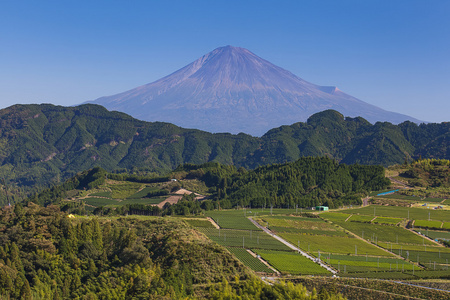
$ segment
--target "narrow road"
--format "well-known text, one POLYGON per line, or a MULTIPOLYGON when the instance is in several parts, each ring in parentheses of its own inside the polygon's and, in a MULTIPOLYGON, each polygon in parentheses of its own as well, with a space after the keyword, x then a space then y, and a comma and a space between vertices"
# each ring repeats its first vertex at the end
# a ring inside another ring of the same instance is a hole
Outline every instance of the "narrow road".
POLYGON ((322 267, 329 271, 333 274, 337 274, 337 271, 325 264, 320 260, 316 258, 313 257, 299 248, 293 245, 287 241, 280 237, 275 234, 265 227, 262 226, 251 218, 250 216, 249 219, 254 225, 263 230, 263 231, 287 246, 287 247, 298 252, 305 257, 317 263, 322 267))

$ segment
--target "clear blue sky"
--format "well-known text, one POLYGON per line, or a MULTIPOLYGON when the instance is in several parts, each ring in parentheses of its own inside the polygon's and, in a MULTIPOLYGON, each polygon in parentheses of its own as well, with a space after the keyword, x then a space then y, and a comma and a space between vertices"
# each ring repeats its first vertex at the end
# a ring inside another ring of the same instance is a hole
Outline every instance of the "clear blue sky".
POLYGON ((0 0, 0 109, 16 103, 48 103, 71 105, 124 91, 156 80, 175 71, 217 47, 231 45, 246 48, 263 58, 290 71, 303 79, 319 85, 335 85, 345 92, 360 99, 388 110, 404 113, 422 120, 435 122, 450 121, 450 0, 412 0, 250 1, 28 1, 0 0))

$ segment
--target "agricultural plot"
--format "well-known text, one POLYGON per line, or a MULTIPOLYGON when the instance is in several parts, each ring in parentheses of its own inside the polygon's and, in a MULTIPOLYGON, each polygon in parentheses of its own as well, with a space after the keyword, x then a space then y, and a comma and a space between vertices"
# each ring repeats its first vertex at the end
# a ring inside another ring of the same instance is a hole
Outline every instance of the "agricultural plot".
POLYGON ((110 184, 107 186, 111 189, 112 193, 111 197, 117 199, 125 199, 136 193, 140 188, 143 185, 139 183, 129 182, 119 182, 115 184, 110 184))
POLYGON ((320 226, 322 226, 323 221, 319 218, 292 217, 290 216, 265 216, 261 218, 253 218, 257 221, 261 220, 261 221, 269 223, 269 226, 288 227, 296 228, 301 229, 316 229, 320 226))
POLYGON ((429 237, 435 240, 437 239, 440 240, 450 240, 450 232, 446 231, 438 231, 428 230, 422 233, 426 234, 429 237))
POLYGON ((437 263, 436 267, 442 268, 446 268, 450 259, 450 249, 445 247, 438 246, 418 245, 390 244, 381 243, 380 246, 384 247, 392 252, 401 256, 411 261, 417 262, 423 265, 428 268, 434 268, 434 263, 437 263))
POLYGON ((262 230, 257 227, 249 220, 247 218, 248 214, 243 210, 227 210, 225 211, 213 211, 205 212, 206 216, 211 217, 221 228, 230 229, 252 230, 257 231, 262 230))
POLYGON ((141 190, 129 196, 128 199, 137 199, 146 197, 150 192, 154 192, 160 190, 159 188, 155 187, 149 187, 147 186, 141 190))
POLYGON ((444 222, 442 227, 443 229, 447 229, 450 230, 450 222, 444 222))
POLYGON ((437 204, 442 202, 445 200, 442 198, 427 198, 429 197, 425 198, 424 200, 421 200, 426 203, 428 202, 431 203, 437 203, 437 204))
POLYGON ((450 258, 450 253, 442 253, 427 251, 423 251, 403 250, 400 255, 405 258, 418 263, 432 270, 435 269, 448 269, 448 265, 450 258))
POLYGON ((400 271, 411 270, 413 269, 413 265, 401 259, 392 258, 374 257, 367 256, 341 255, 323 255, 322 260, 330 264, 336 269, 341 272, 361 272, 394 271, 400 271))
POLYGON ((83 201, 87 204, 93 206, 98 207, 110 205, 116 205, 114 206, 121 205, 122 205, 120 201, 114 199, 108 198, 104 198, 91 197, 87 198, 81 199, 83 201))
POLYGON ((349 221, 352 222, 359 222, 370 223, 373 218, 374 220, 374 217, 373 216, 361 215, 357 215, 355 214, 351 216, 347 222, 349 221))
POLYGON ((380 217, 376 217, 376 219, 372 221, 372 223, 377 224, 392 225, 396 225, 403 221, 405 219, 398 218, 380 217))
POLYGON ((274 273, 274 271, 268 267, 262 262, 257 258, 252 255, 246 250, 242 248, 231 247, 227 247, 227 250, 233 254, 245 265, 251 269, 256 272, 273 273, 274 273))
POLYGON ((336 223, 343 222, 351 215, 338 212, 325 212, 327 213, 322 213, 321 212, 320 217, 331 221, 336 223))
POLYGON ((126 199, 121 202, 121 205, 132 204, 136 204, 153 205, 158 204, 167 198, 169 196, 163 197, 159 196, 161 197, 145 198, 134 198, 136 199, 128 198, 126 199))
POLYGON ((219 244, 228 247, 239 247, 249 249, 258 249, 281 250, 291 250, 287 246, 283 244, 269 235, 261 231, 239 230, 226 229, 206 228, 196 228, 201 232, 205 234, 209 238, 219 244))
POLYGON ((89 194, 89 196, 93 196, 102 197, 111 198, 111 193, 112 195, 111 191, 104 191, 100 192, 94 193, 89 194))
POLYGON ((414 225, 415 228, 441 228, 443 222, 439 221, 419 220, 415 220, 414 225))
POLYGON ((319 218, 291 217, 284 216, 286 217, 277 216, 269 217, 265 216, 265 217, 255 219, 258 223, 264 226, 269 225, 269 229, 275 232, 279 233, 283 232, 290 233, 298 233, 313 234, 322 235, 343 236, 347 235, 339 228, 334 225, 330 224, 319 218))
MULTIPOLYGON (((341 213, 356 214, 374 216, 380 216, 387 217, 400 218, 420 220, 425 220, 429 219, 439 221, 450 222, 450 212, 445 210, 434 210, 426 208, 407 207, 387 206, 379 206, 371 205, 365 207, 343 210, 339 212, 341 213)), ((328 214, 334 214, 332 213, 320 214, 328 217, 328 214)))
POLYGON ((298 246, 303 250, 317 256, 319 251, 322 253, 345 254, 364 254, 380 256, 390 256, 391 254, 376 247, 357 238, 333 236, 309 235, 283 233, 279 235, 294 245, 298 246))
POLYGON ((435 244, 430 241, 406 229, 400 227, 392 226, 380 225, 363 223, 349 222, 344 223, 340 223, 339 225, 346 229, 363 238, 372 242, 380 243, 381 242, 399 243, 410 244, 431 244, 429 245, 435 244))
POLYGON ((257 250, 255 252, 277 269, 277 270, 281 272, 286 273, 297 275, 321 275, 332 274, 326 270, 316 263, 301 255, 295 252, 279 251, 257 250))
POLYGON ((386 195, 376 196, 376 197, 392 199, 398 200, 402 200, 419 201, 423 201, 421 197, 415 196, 403 195, 397 194, 393 193, 395 194, 390 194, 386 195))

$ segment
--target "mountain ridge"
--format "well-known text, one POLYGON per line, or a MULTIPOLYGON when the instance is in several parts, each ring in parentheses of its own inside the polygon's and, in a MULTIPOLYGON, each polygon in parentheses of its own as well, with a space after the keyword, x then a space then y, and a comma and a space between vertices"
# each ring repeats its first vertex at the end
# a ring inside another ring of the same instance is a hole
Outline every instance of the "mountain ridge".
POLYGON ((141 120, 170 122, 186 128, 195 128, 212 132, 227 132, 236 133, 243 132, 256 136, 260 136, 271 128, 306 120, 311 114, 328 109, 334 109, 353 117, 362 116, 373 123, 377 121, 389 121, 393 123, 399 123, 406 120, 420 121, 411 117, 387 111, 362 101, 345 93, 333 86, 320 86, 306 81, 292 73, 267 61, 244 48, 225 46, 212 51, 177 71, 154 82, 115 95, 102 97, 90 102, 105 106, 109 110, 123 111, 141 120))
MULTIPOLYGON (((306 123, 298 122, 291 125, 274 128, 259 138, 245 134, 211 133, 195 129, 185 129, 169 123, 140 121, 120 112, 111 112, 98 105, 88 104, 75 107, 65 107, 48 104, 35 105, 16 105, 0 111, 0 177, 13 184, 14 189, 24 195, 33 188, 44 187, 60 182, 82 171, 98 166, 110 171, 123 169, 150 172, 165 173, 184 163, 200 164, 211 161, 252 169, 258 166, 296 160, 304 156, 328 156, 345 163, 393 165, 416 158, 450 158, 450 123, 416 125, 410 121, 398 125, 380 122, 373 125, 362 118, 346 118, 337 111, 329 110, 311 116, 306 123)), ((0 193, 0 203, 7 203, 3 189, 0 193)))

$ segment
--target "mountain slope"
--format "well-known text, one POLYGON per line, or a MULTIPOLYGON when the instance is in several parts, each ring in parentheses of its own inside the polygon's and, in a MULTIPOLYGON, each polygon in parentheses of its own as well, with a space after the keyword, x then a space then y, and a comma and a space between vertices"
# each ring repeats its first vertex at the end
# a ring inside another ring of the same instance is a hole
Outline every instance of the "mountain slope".
MULTIPOLYGON (((266 164, 293 161, 303 156, 329 156, 346 163, 375 164, 389 165, 420 156, 424 158, 450 158, 449 142, 450 123, 416 125, 410 122, 395 125, 380 122, 373 125, 362 118, 346 118, 338 112, 329 110, 311 116, 306 123, 299 123, 272 129, 259 138, 244 134, 215 134, 193 129, 184 129, 168 123, 139 121, 123 113, 111 112, 100 106, 91 104, 74 107, 64 107, 44 104, 40 105, 16 105, 0 111, 0 178, 5 178, 10 192, 24 196, 30 189, 55 184, 72 176, 78 172, 98 166, 110 171, 121 169, 165 173, 184 163, 200 164, 210 161, 251 168, 266 164)), ((7 203, 3 188, 0 194, 0 204, 7 203)))
POLYGON ((182 127, 195 128, 212 132, 228 132, 235 133, 242 132, 259 136, 271 128, 306 120, 313 114, 328 109, 333 109, 352 117, 362 116, 370 122, 387 121, 395 124, 407 120, 420 122, 411 117, 383 110, 344 93, 335 87, 314 85, 242 48, 227 46, 216 49, 183 68, 166 77, 154 82, 116 95, 95 99, 93 103, 104 105, 107 109, 125 112, 141 120, 170 122, 182 127))

